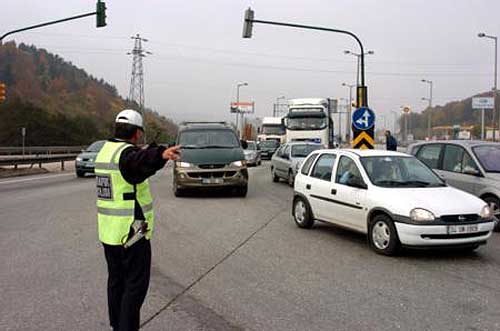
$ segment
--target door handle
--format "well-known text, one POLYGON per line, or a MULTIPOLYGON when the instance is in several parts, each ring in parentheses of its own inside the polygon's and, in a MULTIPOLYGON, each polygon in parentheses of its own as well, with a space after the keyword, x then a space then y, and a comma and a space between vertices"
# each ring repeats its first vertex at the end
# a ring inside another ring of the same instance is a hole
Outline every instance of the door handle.
POLYGON ((331 189, 331 193, 332 195, 336 195, 337 191, 336 189, 331 189))
POLYGON ((306 189, 309 190, 311 189, 311 185, 310 184, 306 184, 306 189))

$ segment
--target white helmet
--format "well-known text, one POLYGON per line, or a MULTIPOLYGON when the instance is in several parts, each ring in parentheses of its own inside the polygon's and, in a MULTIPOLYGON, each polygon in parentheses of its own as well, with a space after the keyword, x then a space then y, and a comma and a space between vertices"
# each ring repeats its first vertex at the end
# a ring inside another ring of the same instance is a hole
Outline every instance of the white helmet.
POLYGON ((140 113, 134 110, 130 109, 126 109, 122 111, 116 116, 115 123, 124 123, 136 126, 142 129, 143 129, 143 119, 140 113))

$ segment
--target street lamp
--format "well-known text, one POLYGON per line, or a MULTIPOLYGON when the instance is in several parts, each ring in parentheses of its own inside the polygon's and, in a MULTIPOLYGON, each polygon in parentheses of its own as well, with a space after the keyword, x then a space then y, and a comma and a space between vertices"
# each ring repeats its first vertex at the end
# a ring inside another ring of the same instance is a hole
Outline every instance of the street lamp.
POLYGON ((349 142, 350 140, 351 126, 352 126, 351 122, 352 102, 352 88, 356 87, 356 85, 348 84, 344 82, 343 84, 342 82, 342 86, 350 88, 349 89, 349 105, 347 110, 346 127, 346 141, 349 142))
MULTIPOLYGON (((494 104, 495 110, 493 113, 493 140, 495 140, 495 121, 497 105, 496 99, 497 95, 497 91, 498 85, 497 86, 498 68, 498 38, 497 36, 487 35, 484 33, 479 33, 478 36, 480 38, 486 38, 494 40, 494 56, 495 60, 494 65, 494 85, 493 89, 494 93, 494 100, 495 100, 494 104)), ((499 119, 499 127, 500 125, 500 118, 499 119)), ((500 126, 499 128, 499 133, 500 131, 500 126)), ((499 111, 499 115, 500 117, 500 112, 499 111)))
POLYGON ((430 141, 431 137, 431 132, 432 112, 432 108, 433 88, 433 82, 429 80, 423 79, 422 78, 421 82, 429 84, 430 87, 429 98, 422 98, 422 100, 427 100, 429 103, 428 108, 429 106, 428 123, 427 127, 428 125, 427 132, 428 130, 427 137, 428 135, 430 141))
POLYGON ((404 140, 407 144, 408 142, 408 124, 409 116, 411 112, 411 108, 408 106, 401 106, 402 112, 401 112, 404 117, 405 121, 404 122, 404 140))
POLYGON ((349 50, 344 50, 344 54, 348 55, 352 55, 357 57, 357 76, 356 78, 357 86, 359 86, 359 75, 360 63, 360 59, 362 56, 362 54, 364 55, 373 55, 374 53, 375 52, 371 50, 363 53, 361 54, 362 53, 356 53, 349 50))
MULTIPOLYGON (((237 104, 236 121, 236 128, 238 131, 238 118, 240 113, 239 102, 239 90, 241 86, 248 86, 248 83, 246 82, 239 82, 241 83, 237 83, 237 87, 236 100, 237 104)), ((243 122, 243 118, 242 116, 241 122, 242 122, 243 122)), ((242 134, 241 132, 243 131, 240 131, 241 135, 242 134)))

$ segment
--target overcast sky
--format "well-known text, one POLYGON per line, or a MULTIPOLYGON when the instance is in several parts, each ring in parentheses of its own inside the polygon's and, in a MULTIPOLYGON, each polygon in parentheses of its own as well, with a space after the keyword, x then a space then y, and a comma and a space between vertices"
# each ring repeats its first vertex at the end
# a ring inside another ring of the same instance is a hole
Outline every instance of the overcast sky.
MULTIPOLYGON (((94 76, 103 78, 116 86, 123 97, 128 95, 131 70, 131 58, 125 54, 134 46, 130 36, 139 33, 150 41, 144 47, 154 54, 144 60, 146 105, 175 120, 230 120, 229 103, 235 99, 237 82, 244 81, 250 85, 241 88, 241 101, 256 101, 256 116, 270 116, 276 98, 283 95, 288 98, 317 97, 348 98, 348 90, 341 83, 355 83, 356 57, 343 54, 344 50, 359 51, 356 43, 346 35, 255 24, 253 39, 241 39, 243 11, 250 5, 255 12, 255 19, 280 21, 350 30, 359 36, 367 50, 373 50, 375 54, 366 56, 366 79, 369 92, 369 104, 377 113, 391 118, 390 111, 399 111, 400 105, 409 105, 416 111, 422 111, 427 103, 420 98, 428 96, 428 85, 421 82, 423 78, 434 81, 434 104, 442 104, 491 89, 493 85, 493 41, 477 38, 478 31, 500 36, 500 1, 495 0, 212 0, 107 0, 107 27, 95 29, 95 16, 13 35, 6 39, 33 44, 58 54, 94 76)), ((95 10, 95 0, 75 0, 67 1, 11 0, 2 2, 2 31, 95 10)))

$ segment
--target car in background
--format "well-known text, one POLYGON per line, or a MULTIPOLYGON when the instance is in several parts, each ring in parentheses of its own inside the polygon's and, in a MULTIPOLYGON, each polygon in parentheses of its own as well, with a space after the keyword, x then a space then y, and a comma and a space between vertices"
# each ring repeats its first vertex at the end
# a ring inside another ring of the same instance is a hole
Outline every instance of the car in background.
POLYGON ((408 153, 415 156, 424 163, 431 168, 443 179, 450 185, 475 195, 479 197, 488 203, 497 220, 496 231, 500 231, 500 224, 498 220, 500 217, 500 143, 495 143, 482 141, 466 140, 455 140, 451 141, 446 141, 424 142, 411 145, 408 148, 408 153))
POLYGON ((177 144, 181 146, 181 159, 173 164, 173 188, 175 196, 179 197, 185 195, 186 191, 190 189, 225 187, 232 187, 238 196, 246 197, 248 188, 248 172, 243 151, 247 142, 239 140, 236 132, 230 125, 223 122, 186 122, 181 125, 177 137, 177 144))
POLYGON ((258 143, 261 151, 261 159, 268 159, 270 160, 274 154, 280 146, 280 145, 279 141, 275 140, 263 140, 258 143))
POLYGON ((88 173, 94 173, 95 165, 95 159, 97 155, 105 143, 105 140, 101 140, 95 142, 90 145, 84 150, 79 154, 77 156, 75 162, 75 169, 77 177, 84 177, 88 173))
POLYGON ((484 244, 491 235, 494 225, 493 215, 487 203, 471 194, 449 186, 430 169, 413 156, 397 152, 374 150, 323 150, 312 153, 303 163, 295 181, 292 213, 296 225, 302 228, 311 228, 316 220, 328 222, 368 235, 368 243, 377 254, 394 255, 400 247, 434 248, 439 247, 458 247, 473 250, 484 244))
POLYGON ((302 161, 313 151, 323 148, 323 145, 319 143, 307 142, 290 142, 282 145, 271 158, 271 175, 273 182, 277 182, 281 179, 286 179, 289 185, 293 187, 295 178, 302 161))
POLYGON ((247 141, 247 146, 244 150, 245 159, 248 166, 254 166, 261 165, 261 151, 259 145, 254 141, 247 141))

